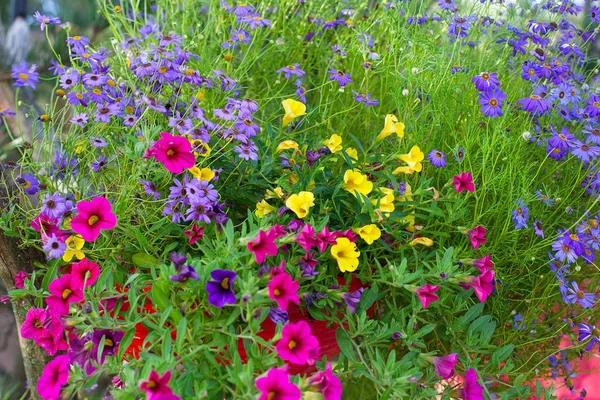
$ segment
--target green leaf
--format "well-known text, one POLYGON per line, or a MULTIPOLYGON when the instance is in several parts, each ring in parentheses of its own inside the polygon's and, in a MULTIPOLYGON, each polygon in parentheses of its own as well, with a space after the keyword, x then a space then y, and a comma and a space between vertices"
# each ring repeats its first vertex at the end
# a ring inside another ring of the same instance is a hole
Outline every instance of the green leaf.
POLYGON ((360 301, 356 309, 356 313, 361 313, 369 309, 378 298, 379 294, 378 286, 375 283, 371 288, 366 290, 361 296, 360 301))
POLYGON ((491 361, 493 366, 498 367, 499 367, 500 363, 510 356, 514 350, 514 345, 510 344, 508 344, 495 351, 492 356, 491 361))
POLYGON ((353 350, 352 342, 346 331, 339 327, 336 331, 336 339, 341 351, 347 359, 356 363, 356 359, 353 350))
POLYGON ((117 359, 121 360, 123 356, 123 355, 127 349, 131 344, 135 335, 135 328, 131 328, 133 329, 128 330, 123 337, 119 345, 118 354, 117 359))
POLYGON ((153 266, 157 267, 159 264, 159 260, 155 257, 146 253, 137 253, 132 256, 132 260, 133 264, 140 268, 150 268, 153 266))
POLYGON ((455 322, 454 327, 455 331, 464 331, 468 323, 480 315, 483 310, 484 303, 478 303, 470 308, 463 316, 455 322))
POLYGON ((186 336, 187 332, 187 320, 184 316, 180 321, 177 327, 176 346, 177 352, 180 353, 182 348, 183 342, 186 336))

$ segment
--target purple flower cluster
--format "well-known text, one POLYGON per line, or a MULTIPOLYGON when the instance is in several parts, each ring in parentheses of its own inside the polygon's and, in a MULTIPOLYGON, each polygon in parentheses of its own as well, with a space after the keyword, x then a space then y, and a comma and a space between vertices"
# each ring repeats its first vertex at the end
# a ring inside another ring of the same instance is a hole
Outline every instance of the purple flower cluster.
POLYGON ((480 111, 487 117, 496 118, 502 116, 502 109, 503 101, 507 96, 500 88, 500 83, 495 72, 493 73, 484 72, 473 77, 472 81, 480 92, 479 95, 479 103, 481 107, 480 111))

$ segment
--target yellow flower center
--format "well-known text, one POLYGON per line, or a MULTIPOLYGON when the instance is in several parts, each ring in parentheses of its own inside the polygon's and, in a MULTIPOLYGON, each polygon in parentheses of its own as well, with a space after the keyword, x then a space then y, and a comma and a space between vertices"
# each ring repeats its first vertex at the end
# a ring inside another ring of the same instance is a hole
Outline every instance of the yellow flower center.
POLYGON ((28 75, 24 73, 21 73, 18 75, 20 79, 27 81, 28 79, 28 75))
POLYGON ((489 102, 489 103, 492 107, 496 107, 498 105, 498 101, 494 98, 492 98, 489 102))
POLYGON ((224 289, 229 289, 229 278, 227 277, 225 277, 221 282, 220 286, 224 289))
POLYGON ((62 293, 62 299, 67 299, 67 297, 73 292, 69 289, 65 289, 62 293))
POLYGON ((88 225, 91 226, 95 225, 95 223, 97 223, 99 219, 97 215, 92 215, 88 220, 88 225))
POLYGON ((110 339, 106 337, 104 342, 105 346, 112 347, 114 346, 114 342, 110 339))
POLYGON ((175 153, 176 152, 172 149, 169 149, 167 152, 167 156, 169 156, 169 157, 174 155, 175 153))
POLYGON ((291 350, 293 350, 297 345, 296 341, 292 339, 292 340, 289 341, 288 348, 291 350))
POLYGON ((161 66, 158 71, 161 75, 162 74, 166 73, 168 69, 164 66, 161 66))
POLYGON ((279 289, 277 288, 273 290, 274 295, 276 296, 280 296, 281 293, 279 289))

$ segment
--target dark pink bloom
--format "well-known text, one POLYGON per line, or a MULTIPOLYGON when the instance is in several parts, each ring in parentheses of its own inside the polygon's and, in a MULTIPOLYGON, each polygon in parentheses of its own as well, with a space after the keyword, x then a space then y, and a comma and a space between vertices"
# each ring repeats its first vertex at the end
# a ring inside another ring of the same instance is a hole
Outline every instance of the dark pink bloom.
POLYGON ((279 224, 275 224, 275 225, 271 227, 267 233, 269 235, 274 237, 275 239, 281 237, 285 236, 287 234, 285 226, 279 224))
POLYGON ((289 375, 283 370, 276 368, 272 368, 267 375, 256 380, 256 387, 261 393, 261 394, 258 400, 300 400, 302 395, 300 389, 295 385, 289 381, 289 375))
POLYGON ((448 355, 440 357, 433 357, 433 364, 438 376, 442 377, 444 379, 448 379, 454 376, 455 373, 454 368, 457 362, 458 358, 456 352, 448 355))
POLYGON ((57 356, 57 357, 45 366, 42 374, 37 383, 37 391, 41 398, 45 400, 56 400, 59 398, 61 387, 68 382, 69 374, 69 358, 65 355, 57 356))
POLYGON ((192 152, 192 147, 190 142, 186 138, 179 136, 173 136, 166 132, 161 132, 161 138, 154 145, 152 154, 156 160, 162 163, 168 171, 176 174, 181 173, 184 169, 191 168, 195 165, 196 159, 192 152))
POLYGON ((421 287, 416 289, 416 293, 424 309, 428 307, 431 302, 439 300, 439 297, 434 293, 439 290, 439 286, 435 285, 431 285, 428 283, 421 287))
POLYGON ((478 269, 482 273, 486 271, 486 270, 490 270, 493 269, 494 265, 492 261, 491 262, 491 258, 490 254, 488 254, 480 259, 472 260, 468 264, 472 265, 478 269))
POLYGON ((117 220, 110 203, 106 198, 100 196, 88 201, 81 201, 77 203, 78 214, 71 221, 71 226, 74 231, 82 236, 85 241, 92 242, 97 239, 101 230, 107 230, 116 227, 117 220))
POLYGON ((456 176, 453 177, 453 184, 457 192, 460 192, 466 190, 470 192, 474 192, 475 188, 472 180, 472 176, 470 172, 463 172, 456 176))
POLYGON ((29 278, 29 275, 22 270, 20 270, 14 277, 15 284, 15 288, 19 289, 23 289, 24 287, 24 281, 29 278))
POLYGON ((67 232, 61 231, 58 226, 58 220, 55 218, 51 218, 47 216, 41 214, 36 217, 30 222, 30 226, 40 233, 44 245, 49 237, 50 238, 53 234, 62 241, 64 241, 71 235, 67 232))
POLYGON ((278 249, 275 243, 275 236, 271 234, 264 231, 260 229, 258 236, 253 240, 248 242, 247 247, 250 252, 254 253, 257 264, 261 264, 264 262, 267 255, 276 256, 278 253, 278 249))
POLYGON ((268 285, 269 297, 277 302, 279 307, 284 310, 287 310, 289 302, 296 304, 300 302, 298 295, 299 282, 293 280, 289 274, 285 271, 279 272, 274 276, 272 270, 272 278, 268 285))
POLYGON ((484 400, 483 394, 483 389, 477 382, 477 375, 474 369, 472 367, 466 371, 463 392, 463 400, 484 400))
POLYGON ((485 239, 486 229, 482 226, 476 226, 476 227, 469 231, 467 233, 468 236, 474 249, 477 249, 479 246, 487 241, 486 237, 485 239))
POLYGON ((306 223, 298 234, 296 238, 296 242, 308 253, 312 247, 317 245, 317 241, 315 238, 315 232, 313 227, 306 223))
POLYGON ((146 394, 146 399, 151 400, 176 399, 180 397, 173 395, 172 389, 168 385, 172 375, 171 371, 167 371, 164 375, 160 376, 156 370, 152 370, 149 375, 147 380, 141 383, 140 387, 146 394))
POLYGON ((321 231, 321 232, 316 235, 317 245, 318 248, 321 253, 325 251, 328 245, 335 245, 337 236, 335 232, 330 232, 326 225, 321 231))
POLYGON ((200 227, 194 222, 190 230, 188 230, 184 231, 184 235, 190 237, 188 242, 191 246, 199 240, 203 239, 204 235, 204 227, 202 226, 200 227))
POLYGON ((310 327, 306 321, 301 320, 296 323, 289 323, 284 326, 282 332, 282 338, 277 343, 276 347, 278 354, 282 359, 291 363, 301 365, 314 363, 314 357, 319 346, 319 340, 313 335, 310 327))
POLYGON ((480 276, 472 278, 469 284, 474 290, 480 302, 485 302, 487 298, 492 292, 494 287, 493 283, 494 275, 494 270, 487 270, 482 272, 480 276))
POLYGON ((27 311, 26 318, 22 325, 20 330, 21 336, 26 339, 35 339, 36 341, 43 335, 47 332, 45 325, 45 321, 48 319, 48 314, 46 310, 41 308, 32 308, 27 311))
MULTIPOLYGON (((46 317, 43 323, 44 331, 40 333, 39 331, 35 332, 38 336, 34 337, 35 342, 51 356, 55 355, 58 350, 67 350, 69 347, 64 337, 64 327, 60 318, 56 315, 52 315, 48 309, 47 311, 46 317)), ((40 324, 34 320, 35 326, 40 324)))
POLYGON ((100 269, 99 265, 95 263, 88 260, 87 258, 83 258, 81 261, 72 264, 71 272, 73 284, 77 287, 84 287, 85 282, 85 287, 89 287, 95 283, 100 274, 100 269))
POLYGON ((50 296, 45 299, 51 313, 58 315, 67 315, 69 312, 69 304, 75 302, 81 302, 84 298, 81 286, 77 285, 71 274, 64 274, 63 276, 52 281, 49 285, 50 296))
POLYGON ((351 241, 352 242, 356 242, 358 239, 358 235, 354 234, 351 228, 344 231, 338 231, 334 232, 336 240, 338 238, 344 237, 351 241))
POLYGON ((340 400, 342 393, 342 385, 340 379, 332 373, 331 363, 327 362, 325 371, 320 371, 314 374, 312 377, 308 378, 308 382, 311 387, 322 394, 325 400, 340 400))

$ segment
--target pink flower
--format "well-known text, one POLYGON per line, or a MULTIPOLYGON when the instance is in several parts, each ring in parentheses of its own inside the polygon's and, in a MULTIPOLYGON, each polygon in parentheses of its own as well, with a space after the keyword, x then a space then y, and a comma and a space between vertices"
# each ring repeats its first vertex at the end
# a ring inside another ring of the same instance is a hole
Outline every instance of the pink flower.
POLYGON ((467 234, 471 242, 473 248, 476 249, 482 244, 486 242, 488 240, 485 238, 486 230, 483 226, 477 226, 471 230, 467 232, 467 234))
POLYGON ((172 375, 171 371, 167 371, 163 376, 159 376, 156 370, 152 370, 147 380, 141 383, 140 387, 146 394, 146 400, 156 400, 179 399, 179 397, 173 394, 172 389, 168 385, 172 375))
POLYGON ((456 176, 453 177, 453 184, 457 192, 460 192, 466 190, 470 192, 474 192, 475 188, 472 180, 472 176, 470 172, 463 172, 456 176))
POLYGON ((332 373, 331 364, 327 362, 325 371, 320 371, 316 373, 311 377, 308 380, 309 385, 315 390, 319 391, 323 396, 325 400, 340 400, 342 393, 342 386, 339 378, 332 373))
POLYGON ((282 359, 291 363, 301 365, 314 363, 314 357, 319 346, 318 339, 313 335, 310 327, 306 321, 301 320, 296 323, 289 323, 284 326, 282 332, 282 338, 277 342, 276 347, 278 354, 282 359))
POLYGON ((280 308, 284 310, 287 310, 289 302, 296 304, 300 302, 298 295, 299 281, 294 281, 288 273, 283 271, 274 275, 272 270, 272 279, 268 284, 269 298, 275 300, 280 308))
POLYGON ((336 237, 336 232, 330 232, 326 225, 316 237, 317 243, 318 248, 321 253, 325 251, 328 245, 335 245, 337 236, 336 237))
POLYGON ((261 264, 264 262, 267 255, 276 256, 278 253, 278 249, 275 243, 275 236, 260 229, 258 236, 253 240, 248 242, 247 247, 250 252, 254 253, 257 264, 261 264))
POLYGON ((85 241, 90 242, 96 240, 99 235, 101 230, 106 230, 114 228, 117 222, 116 217, 112 210, 111 203, 105 198, 100 196, 88 201, 81 201, 77 203, 78 214, 71 221, 71 226, 74 231, 82 236, 85 241))
POLYGON ((191 228, 191 229, 184 231, 184 235, 190 237, 188 242, 191 246, 199 240, 202 240, 204 236, 204 226, 200 227, 194 222, 191 228))
POLYGON ((480 259, 472 260, 468 264, 475 266, 479 271, 483 273, 487 270, 489 270, 493 269, 494 265, 492 261, 491 262, 491 258, 490 254, 488 254, 480 259))
POLYGON ((315 238, 315 232, 313 227, 306 223, 298 234, 296 238, 296 242, 308 253, 312 247, 317 245, 317 241, 315 238))
POLYGON ((300 389, 295 385, 289 381, 289 375, 283 370, 276 368, 272 368, 267 375, 256 380, 256 387, 261 393, 259 400, 300 400, 302 395, 300 389))
POLYGON ((46 365, 37 383, 37 391, 41 398, 45 400, 56 400, 59 398, 61 387, 68 382, 69 374, 69 358, 65 355, 57 356, 57 357, 46 365))
POLYGON ((335 238, 339 238, 344 237, 351 241, 352 242, 356 242, 358 239, 358 235, 354 234, 351 228, 344 231, 338 231, 334 232, 335 238))
POLYGON ((15 285, 14 283, 15 288, 19 289, 23 289, 24 287, 24 281, 29 278, 29 275, 22 270, 20 270, 14 277, 15 285))
POLYGON ((49 289, 51 296, 47 297, 45 300, 48 305, 50 313, 51 312, 58 315, 67 315, 69 312, 69 304, 75 302, 81 302, 84 298, 81 286, 77 285, 71 274, 64 274, 63 276, 52 281, 49 285, 49 289))
POLYGON ((152 154, 157 161, 163 163, 164 167, 169 171, 176 174, 180 173, 185 169, 191 168, 195 165, 196 159, 192 152, 192 147, 190 143, 186 138, 179 136, 173 136, 166 132, 161 132, 161 138, 154 145, 152 154))
POLYGON ((428 283, 421 287, 416 289, 416 293, 424 309, 428 307, 431 302, 439 300, 439 297, 434 293, 439 290, 439 286, 436 285, 434 286, 428 283))
POLYGON ((73 284, 77 287, 84 287, 85 282, 85 287, 89 287, 95 283, 100 274, 100 269, 99 265, 95 263, 90 261, 86 258, 83 258, 82 260, 76 263, 72 264, 71 272, 73 284))
POLYGON ((484 400, 483 393, 482 395, 483 390, 481 386, 477 382, 477 375, 474 369, 472 367, 466 371, 463 392, 463 400, 484 400))
POLYGON ((267 233, 269 235, 275 238, 275 239, 281 237, 285 236, 287 234, 285 226, 279 224, 275 224, 275 225, 271 227, 267 233))
POLYGON ((26 339, 34 339, 36 340, 47 332, 45 326, 45 322, 48 316, 46 309, 38 308, 32 308, 27 311, 25 320, 22 325, 20 330, 21 336, 26 339))
POLYGON ((449 379, 454 376, 455 373, 454 368, 457 362, 457 353, 453 353, 448 355, 440 357, 433 357, 433 364, 438 376, 442 377, 444 379, 449 379))
POLYGON ((22 337, 28 339, 32 339, 50 355, 54 355, 58 350, 67 350, 68 346, 64 338, 64 328, 60 319, 56 316, 51 314, 45 309, 38 308, 36 309, 29 309, 20 332, 22 337))
POLYGON ((481 275, 471 280, 470 285, 474 290, 476 295, 481 302, 485 302, 487 298, 492 292, 494 287, 493 283, 494 275, 494 270, 487 270, 483 272, 482 271, 481 275))
POLYGON ((71 235, 68 232, 60 230, 58 226, 58 220, 55 218, 51 218, 47 216, 41 214, 36 217, 30 222, 30 226, 34 229, 41 234, 41 238, 44 245, 49 237, 50 238, 54 233, 59 240, 64 241, 71 235))

